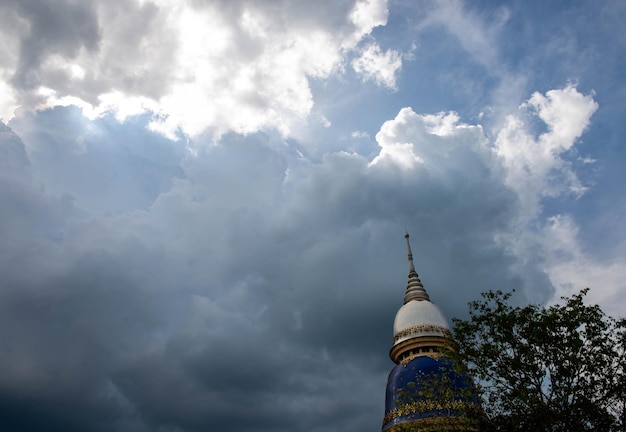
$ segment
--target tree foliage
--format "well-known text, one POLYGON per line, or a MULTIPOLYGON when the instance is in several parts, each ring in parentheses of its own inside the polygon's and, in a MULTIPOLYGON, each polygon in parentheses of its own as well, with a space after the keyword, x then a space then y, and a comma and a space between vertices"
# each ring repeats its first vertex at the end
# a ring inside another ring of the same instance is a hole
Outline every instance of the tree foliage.
POLYGON ((476 382, 476 388, 483 402, 483 409, 491 427, 498 431, 626 431, 626 384, 625 371, 626 321, 609 318, 598 305, 586 305, 583 300, 589 290, 585 289, 570 298, 563 298, 563 304, 544 307, 533 305, 514 307, 509 302, 511 294, 498 291, 484 293, 482 299, 470 303, 470 316, 468 320, 454 320, 454 330, 460 361, 466 365, 470 374, 476 382))

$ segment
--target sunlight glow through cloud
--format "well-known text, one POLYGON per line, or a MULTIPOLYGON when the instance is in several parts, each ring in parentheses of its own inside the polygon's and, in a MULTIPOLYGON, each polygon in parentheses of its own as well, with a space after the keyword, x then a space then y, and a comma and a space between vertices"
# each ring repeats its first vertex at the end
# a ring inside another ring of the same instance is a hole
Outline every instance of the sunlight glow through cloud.
MULTIPOLYGON (((193 137, 208 129, 219 135, 229 130, 248 134, 264 127, 274 127, 286 136, 292 127, 307 118, 314 104, 309 79, 326 79, 332 74, 341 74, 357 44, 375 28, 386 23, 388 13, 385 0, 364 0, 356 2, 353 8, 343 11, 347 15, 333 23, 316 22, 310 32, 300 33, 299 21, 308 18, 297 15, 297 10, 280 22, 275 20, 272 13, 251 2, 224 9, 219 3, 190 6, 163 0, 155 7, 153 3, 128 1, 134 5, 123 14, 115 10, 116 5, 99 5, 104 27, 99 50, 81 51, 69 58, 62 52, 44 57, 37 72, 42 87, 53 91, 39 93, 38 108, 71 101, 84 108, 89 117, 111 111, 119 111, 121 119, 141 108, 156 113, 152 128, 174 138, 179 128, 193 137), (144 14, 148 11, 153 24, 165 26, 161 29, 151 28, 145 35, 135 36, 130 25, 133 20, 132 13, 144 14), (137 54, 125 64, 113 57, 113 44, 125 37, 137 54), (53 74, 62 70, 73 83, 58 88, 53 82, 53 74), (159 75, 160 87, 151 86, 148 82, 154 73, 159 75), (160 50, 158 56, 164 63, 151 63, 153 50, 160 50)), ((369 62, 359 69, 382 86, 394 87, 394 75, 401 65, 401 59, 392 51, 378 54, 372 51, 369 62)), ((7 121, 12 108, 11 99, 5 98, 2 105, 7 121)))

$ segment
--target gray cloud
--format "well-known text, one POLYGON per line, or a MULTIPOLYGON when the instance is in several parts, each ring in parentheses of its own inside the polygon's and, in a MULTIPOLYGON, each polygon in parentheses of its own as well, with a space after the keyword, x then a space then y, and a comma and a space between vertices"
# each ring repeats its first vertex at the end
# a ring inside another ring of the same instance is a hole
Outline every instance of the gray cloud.
POLYGON ((32 89, 41 84, 40 73, 40 66, 47 56, 54 54, 70 59, 75 58, 82 47, 90 51, 97 51, 100 38, 99 26, 93 2, 64 1, 53 4, 44 1, 28 0, 3 2, 3 9, 11 11, 20 18, 26 21, 26 31, 21 40, 20 53, 20 59, 13 77, 13 82, 19 89, 32 89))
POLYGON ((472 130, 443 139, 415 126, 416 149, 428 163, 407 171, 383 160, 373 165, 363 156, 345 153, 328 154, 317 161, 308 160, 277 139, 261 134, 224 136, 220 142, 196 140, 188 150, 145 129, 148 118, 140 116, 124 127, 107 118, 92 122, 77 121, 73 107, 18 117, 12 123, 24 141, 8 128, 2 133, 4 160, 2 227, 12 242, 2 244, 2 336, 6 350, 0 374, 0 392, 5 402, 4 422, 17 430, 36 430, 41 420, 65 430, 268 430, 376 430, 380 422, 392 318, 401 301, 408 271, 402 235, 406 226, 411 231, 417 267, 431 296, 451 316, 464 315, 465 303, 487 288, 518 288, 532 296, 552 289, 541 269, 531 263, 520 273, 516 258, 492 238, 511 229, 519 202, 480 147, 480 131, 472 130))

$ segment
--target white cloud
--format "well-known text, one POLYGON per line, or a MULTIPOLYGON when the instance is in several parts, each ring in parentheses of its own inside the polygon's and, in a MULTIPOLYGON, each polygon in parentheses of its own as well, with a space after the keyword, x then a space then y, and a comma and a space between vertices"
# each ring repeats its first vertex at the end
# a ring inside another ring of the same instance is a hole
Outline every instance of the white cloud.
POLYGON ((371 80, 378 84, 394 90, 396 89, 396 75, 402 66, 402 61, 401 56, 397 51, 389 49, 383 52, 377 44, 373 43, 366 46, 361 53, 360 56, 352 61, 352 66, 357 73, 362 76, 364 81, 371 80))
POLYGON ((5 82, 0 79, 0 121, 7 122, 12 118, 13 118, 15 109, 19 107, 16 96, 14 92, 12 87, 5 82))
POLYGON ((376 136, 376 140, 381 149, 379 155, 372 160, 370 164, 371 166, 388 161, 406 169, 414 167, 416 163, 424 162, 421 158, 415 154, 413 142, 404 141, 407 139, 413 140, 417 134, 411 133, 406 134, 404 130, 397 130, 409 127, 412 132, 413 128, 412 125, 407 125, 416 119, 418 123, 417 127, 420 127, 419 121, 420 117, 409 108, 403 108, 398 114, 395 119, 385 122, 376 136))
POLYGON ((355 40, 359 40, 361 34, 369 34, 375 27, 385 25, 387 22, 388 16, 387 1, 373 0, 358 0, 355 4, 350 16, 351 21, 353 22, 356 28, 355 33, 355 40))
MULTIPOLYGON (((64 17, 58 20, 65 28, 54 28, 55 20, 49 20, 34 34, 29 34, 27 25, 18 32, 14 27, 0 27, 2 36, 15 38, 23 46, 22 57, 32 50, 28 63, 13 53, 0 64, 0 84, 10 89, 11 76, 23 75, 14 97, 5 97, 0 103, 1 113, 7 121, 17 103, 29 108, 72 103, 82 107, 88 115, 96 116, 112 110, 124 117, 139 110, 156 112, 152 128, 174 138, 179 128, 191 135, 196 135, 209 128, 218 134, 229 130, 246 133, 265 127, 275 128, 285 134, 308 117, 314 103, 309 83, 310 78, 324 79, 335 73, 341 73, 352 49, 376 27, 387 23, 387 0, 361 0, 353 2, 329 2, 324 6, 307 2, 286 2, 281 5, 254 1, 185 3, 163 0, 156 3, 131 0, 117 2, 96 2, 91 5, 59 4, 56 13, 64 17), (97 23, 100 27, 81 27, 86 21, 97 23), (47 33, 52 31, 57 39, 50 38, 47 33)), ((370 64, 362 69, 378 82, 391 87, 399 58, 391 51, 370 56, 370 64)), ((46 9, 33 7, 27 13, 15 8, 22 21, 45 21, 46 9)))
POLYGON ((365 131, 354 131, 351 133, 351 137, 357 139, 367 138, 371 137, 368 135, 370 134, 365 131))
POLYGON ((582 95, 572 84, 564 88, 548 91, 545 96, 536 91, 525 105, 535 111, 548 127, 549 131, 541 135, 539 139, 548 152, 561 152, 572 147, 575 142, 589 125, 591 116, 598 109, 598 105, 593 99, 593 95, 582 95))
POLYGON ((454 112, 423 115, 416 114, 411 108, 402 108, 395 119, 385 122, 375 137, 381 149, 379 154, 372 160, 371 166, 386 161, 392 162, 404 168, 413 168, 419 163, 424 163, 428 167, 437 167, 447 164, 455 147, 467 144, 468 148, 476 151, 486 143, 481 127, 459 123, 459 116, 454 112))
MULTIPOLYGON (((605 311, 615 316, 623 316, 623 298, 626 276, 619 254, 608 253, 606 257, 601 259, 586 251, 585 243, 579 232, 579 227, 573 215, 565 214, 543 214, 541 206, 544 198, 570 194, 577 197, 586 191, 567 156, 589 125, 592 116, 598 107, 592 96, 582 94, 571 84, 564 88, 551 90, 545 94, 535 93, 520 107, 530 120, 535 116, 544 123, 547 130, 537 136, 519 113, 508 116, 506 124, 497 135, 493 149, 497 157, 494 162, 502 165, 502 181, 516 193, 521 202, 511 231, 502 233, 496 239, 518 259, 517 267, 520 274, 530 265, 543 268, 555 289, 552 302, 559 301, 561 296, 569 296, 586 287, 592 287, 587 301, 601 304, 605 311)), ((584 164, 594 160, 583 160, 584 164)))
POLYGON ((404 142, 393 142, 395 143, 390 143, 383 146, 378 156, 372 160, 371 165, 375 165, 387 161, 391 162, 404 169, 411 169, 418 163, 423 163, 423 159, 422 159, 414 153, 414 147, 412 143, 404 142))
POLYGON ((325 116, 324 115, 320 115, 319 119, 323 126, 323 127, 328 128, 332 126, 332 122, 325 116))
POLYGON ((591 95, 584 95, 571 85, 562 89, 550 90, 544 95, 536 93, 525 103, 520 108, 528 110, 530 115, 535 115, 544 122, 548 130, 536 137, 520 115, 508 115, 506 125, 498 132, 494 149, 506 169, 506 184, 518 192, 529 217, 535 215, 539 210, 541 197, 560 195, 565 192, 581 193, 585 190, 570 165, 563 157, 575 144, 589 124, 591 117, 598 107, 591 95))

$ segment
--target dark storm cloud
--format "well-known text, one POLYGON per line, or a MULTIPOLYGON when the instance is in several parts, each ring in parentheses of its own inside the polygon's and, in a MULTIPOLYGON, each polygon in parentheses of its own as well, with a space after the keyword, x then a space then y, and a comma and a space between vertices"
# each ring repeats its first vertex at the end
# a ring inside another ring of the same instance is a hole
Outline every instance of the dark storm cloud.
POLYGON ((177 144, 145 131, 146 117, 123 127, 108 119, 82 123, 70 108, 22 116, 13 122, 25 143, 8 128, 2 133, 4 159, 2 228, 15 242, 1 245, 2 311, 0 321, 4 351, 0 379, 4 423, 18 430, 35 430, 47 422, 61 430, 164 430, 197 431, 214 429, 284 431, 376 430, 380 424, 393 316, 402 300, 408 271, 403 233, 406 226, 411 232, 418 271, 432 298, 451 316, 464 313, 466 301, 487 288, 527 287, 529 279, 542 282, 534 290, 550 290, 535 267, 520 276, 506 250, 490 239, 509 228, 518 204, 515 194, 504 186, 492 163, 467 132, 444 139, 414 125, 422 157, 430 163, 406 171, 384 160, 372 165, 358 154, 331 153, 316 161, 308 160, 281 140, 266 135, 226 135, 219 143, 197 141, 183 154, 177 144), (139 205, 105 211, 115 203, 108 194, 139 205), (85 199, 89 191, 103 199, 101 207, 85 199), (146 176, 147 163, 156 174, 146 176), (114 181, 124 177, 125 189, 114 181))
POLYGON ((61 277, 26 283, 4 279, 1 300, 3 355, 0 363, 3 369, 0 417, 4 430, 98 430, 110 430, 115 423, 132 413, 116 396, 112 389, 110 377, 118 363, 144 347, 154 328, 161 324, 154 315, 157 293, 145 293, 125 272, 125 265, 114 258, 102 255, 82 258, 61 277))
MULTIPOLYGON (((34 179, 21 140, 10 130, 2 126, 1 143, 3 153, 0 186, 0 199, 3 204, 0 214, 0 228, 3 241, 0 253, 0 270, 2 277, 0 295, 0 343, 2 347, 0 388, 0 418, 3 430, 36 430, 44 426, 49 430, 97 430, 95 426, 107 418, 118 418, 115 407, 102 392, 111 359, 123 353, 128 341, 135 347, 141 339, 134 330, 144 325, 141 309, 135 302, 142 290, 126 290, 131 283, 123 272, 117 271, 106 256, 93 251, 75 261, 62 256, 64 252, 59 246, 59 239, 72 212, 72 202, 68 197, 55 198, 47 195, 38 180, 34 179)), ((149 305, 151 297, 145 299, 149 305)))

